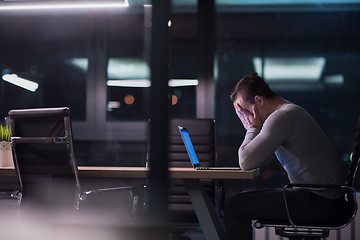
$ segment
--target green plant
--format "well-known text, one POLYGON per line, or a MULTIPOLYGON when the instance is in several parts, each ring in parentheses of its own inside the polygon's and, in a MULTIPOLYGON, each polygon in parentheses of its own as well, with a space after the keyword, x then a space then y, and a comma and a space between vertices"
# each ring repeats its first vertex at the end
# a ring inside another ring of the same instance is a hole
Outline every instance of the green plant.
POLYGON ((5 127, 1 125, 0 126, 0 142, 3 141, 10 142, 11 132, 11 128, 9 126, 5 126, 5 127))

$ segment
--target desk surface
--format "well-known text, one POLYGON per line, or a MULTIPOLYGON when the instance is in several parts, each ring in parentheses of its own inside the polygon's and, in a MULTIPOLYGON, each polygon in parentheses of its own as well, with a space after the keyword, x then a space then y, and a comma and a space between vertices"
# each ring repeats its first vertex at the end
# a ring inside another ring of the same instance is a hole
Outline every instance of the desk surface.
MULTIPOLYGON (((169 178, 205 178, 228 179, 252 179, 259 174, 258 170, 247 171, 237 170, 196 170, 192 168, 169 168, 169 178)), ((93 167, 79 166, 78 168, 80 176, 89 177, 100 177, 133 178, 146 178, 148 175, 149 169, 144 167, 93 167)))
MULTIPOLYGON (((192 168, 169 168, 169 178, 200 178, 223 179, 252 179, 259 175, 259 170, 257 169, 248 171, 236 170, 196 170, 192 168)), ((86 166, 78 166, 78 169, 80 177, 94 177, 117 178, 147 178, 150 169, 143 167, 108 167, 86 166)), ((0 167, 0 175, 5 176, 14 176, 15 172, 14 168, 10 167, 0 167)))

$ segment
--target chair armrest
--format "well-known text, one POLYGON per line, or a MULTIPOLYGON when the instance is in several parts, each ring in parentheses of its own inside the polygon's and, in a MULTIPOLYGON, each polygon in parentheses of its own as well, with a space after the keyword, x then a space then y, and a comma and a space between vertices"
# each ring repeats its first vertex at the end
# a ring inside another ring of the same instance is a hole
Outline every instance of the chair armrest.
POLYGON ((348 188, 352 189, 350 187, 342 185, 330 185, 312 184, 304 184, 290 183, 285 186, 284 189, 289 188, 295 187, 308 188, 316 188, 335 189, 341 189, 348 188))
POLYGON ((69 139, 66 135, 65 137, 11 137, 11 141, 14 143, 65 143, 69 142, 69 139))

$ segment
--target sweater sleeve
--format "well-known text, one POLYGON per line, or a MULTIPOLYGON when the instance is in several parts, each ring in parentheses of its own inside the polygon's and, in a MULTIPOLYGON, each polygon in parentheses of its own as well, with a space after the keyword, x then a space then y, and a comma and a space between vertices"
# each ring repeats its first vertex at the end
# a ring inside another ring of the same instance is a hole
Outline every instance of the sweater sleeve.
POLYGON ((259 167, 272 157, 274 153, 279 146, 284 143, 289 136, 290 121, 288 119, 285 112, 277 110, 273 113, 267 118, 262 127, 261 131, 253 127, 248 129, 245 136, 244 140, 240 147, 238 151, 239 163, 240 167, 244 170, 254 169, 259 167))

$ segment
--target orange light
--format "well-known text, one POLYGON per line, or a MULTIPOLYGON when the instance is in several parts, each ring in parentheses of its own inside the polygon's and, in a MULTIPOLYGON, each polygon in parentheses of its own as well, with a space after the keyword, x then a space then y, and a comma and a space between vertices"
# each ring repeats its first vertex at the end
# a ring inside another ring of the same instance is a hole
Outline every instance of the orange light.
POLYGON ((174 95, 172 95, 172 105, 176 105, 178 101, 178 98, 174 95))
POLYGON ((130 105, 134 103, 135 99, 133 95, 129 94, 124 97, 124 102, 128 105, 130 105))

